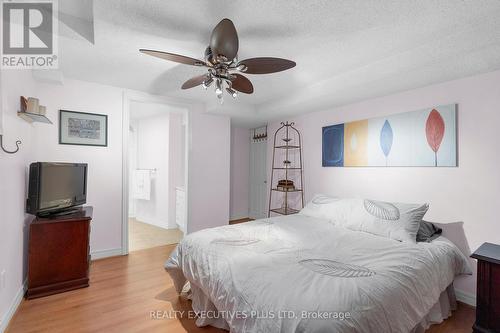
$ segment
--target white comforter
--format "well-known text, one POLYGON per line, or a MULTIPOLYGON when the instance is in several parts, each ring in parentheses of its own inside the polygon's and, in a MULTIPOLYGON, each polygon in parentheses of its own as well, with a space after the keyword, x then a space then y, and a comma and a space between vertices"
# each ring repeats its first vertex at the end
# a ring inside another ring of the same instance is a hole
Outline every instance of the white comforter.
POLYGON ((188 279, 192 288, 193 310, 198 311, 217 310, 221 313, 218 319, 211 318, 214 313, 199 318, 197 324, 218 326, 237 332, 410 332, 422 319, 437 301, 440 295, 452 282, 456 274, 471 273, 467 261, 461 252, 449 241, 442 236, 431 243, 404 243, 365 233, 352 231, 333 225, 327 221, 299 215, 254 221, 247 223, 204 230, 185 236, 166 264, 166 269, 172 277, 179 293, 188 279))

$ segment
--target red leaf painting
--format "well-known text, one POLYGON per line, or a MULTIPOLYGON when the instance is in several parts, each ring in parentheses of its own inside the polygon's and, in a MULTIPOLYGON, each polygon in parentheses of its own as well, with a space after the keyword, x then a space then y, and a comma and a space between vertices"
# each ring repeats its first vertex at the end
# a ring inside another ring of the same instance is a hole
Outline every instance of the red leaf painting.
POLYGON ((435 154, 435 166, 437 166, 437 153, 440 147, 442 140, 444 136, 445 128, 445 124, 443 118, 437 110, 433 109, 430 113, 427 119, 426 124, 426 133, 427 141, 429 145, 435 154))

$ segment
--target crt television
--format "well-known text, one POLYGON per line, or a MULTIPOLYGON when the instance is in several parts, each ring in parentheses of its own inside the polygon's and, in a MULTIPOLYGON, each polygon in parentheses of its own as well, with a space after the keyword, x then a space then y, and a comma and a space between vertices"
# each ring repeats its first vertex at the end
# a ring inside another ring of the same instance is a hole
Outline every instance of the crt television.
POLYGON ((30 164, 29 177, 28 196, 26 209, 28 213, 35 215, 49 215, 55 213, 59 213, 70 210, 70 208, 86 203, 87 185, 87 164, 79 163, 63 163, 38 162, 30 164))

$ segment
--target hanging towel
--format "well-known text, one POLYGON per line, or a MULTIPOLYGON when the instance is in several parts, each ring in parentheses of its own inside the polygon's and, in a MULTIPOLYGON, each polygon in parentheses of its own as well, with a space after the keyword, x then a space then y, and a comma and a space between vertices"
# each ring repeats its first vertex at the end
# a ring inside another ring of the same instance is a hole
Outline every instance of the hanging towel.
POLYGON ((150 170, 135 170, 134 182, 133 187, 134 191, 133 192, 133 198, 138 199, 146 200, 150 200, 151 188, 151 174, 150 170))

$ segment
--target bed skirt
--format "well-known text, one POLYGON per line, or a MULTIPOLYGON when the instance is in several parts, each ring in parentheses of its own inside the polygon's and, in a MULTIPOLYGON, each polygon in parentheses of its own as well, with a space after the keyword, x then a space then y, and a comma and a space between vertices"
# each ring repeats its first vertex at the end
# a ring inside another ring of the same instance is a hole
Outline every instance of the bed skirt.
POLYGON ((452 283, 446 290, 441 293, 438 302, 436 302, 429 312, 411 332, 412 333, 422 333, 426 331, 431 325, 436 324, 440 324, 446 319, 451 316, 451 312, 457 309, 456 298, 453 285, 452 283))
MULTIPOLYGON (((428 313, 409 333, 424 333, 432 324, 439 324, 451 316, 452 311, 456 310, 457 306, 453 285, 450 285, 446 290, 441 293, 439 299, 430 310, 428 313)), ((193 284, 187 282, 183 289, 182 297, 189 298, 192 302, 192 307, 194 312, 206 312, 217 313, 217 308, 203 292, 203 291, 193 284)), ((215 319, 212 315, 210 318, 204 317, 205 318, 197 317, 196 324, 198 327, 211 326, 230 331, 230 329, 225 319, 221 317, 215 319)))

